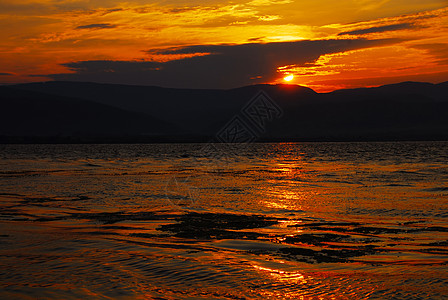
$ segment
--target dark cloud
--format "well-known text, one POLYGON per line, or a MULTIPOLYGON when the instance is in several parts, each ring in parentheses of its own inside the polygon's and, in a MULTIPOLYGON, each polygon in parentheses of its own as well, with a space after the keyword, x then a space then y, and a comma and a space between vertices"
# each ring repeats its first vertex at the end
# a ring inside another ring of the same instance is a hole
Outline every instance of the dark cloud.
POLYGON ((76 29, 98 29, 113 28, 117 27, 117 25, 106 23, 100 23, 96 24, 92 24, 84 25, 76 27, 76 29))
POLYGON ((12 76, 15 74, 9 73, 1 73, 0 71, 0 76, 12 76))
POLYGON ((373 27, 365 29, 356 30, 344 32, 339 33, 338 35, 359 35, 373 33, 377 33, 389 31, 393 31, 407 29, 413 28, 416 27, 412 24, 408 23, 400 23, 402 24, 397 24, 381 26, 373 27))
POLYGON ((115 12, 122 11, 125 9, 121 8, 114 8, 112 9, 107 9, 104 13, 104 15, 107 14, 115 12))
POLYGON ((427 54, 428 54, 435 58, 435 62, 440 65, 448 65, 448 43, 430 43, 426 44, 421 44, 410 47, 417 49, 425 50, 427 54))
POLYGON ((45 78, 52 78, 47 75, 41 74, 31 74, 26 76, 36 78, 40 77, 45 78))
POLYGON ((74 73, 64 74, 53 74, 48 76, 56 80, 92 81, 96 82, 150 85, 184 88, 231 88, 245 85, 269 82, 280 76, 276 71, 278 67, 291 64, 303 65, 315 62, 321 55, 395 43, 402 40, 393 39, 369 40, 365 39, 341 39, 337 40, 325 40, 272 43, 261 44, 255 43, 236 45, 201 45, 160 50, 151 50, 147 53, 156 54, 186 54, 209 53, 208 55, 197 56, 165 62, 143 61, 86 61, 74 62, 63 64, 74 73))
POLYGON ((265 37, 264 36, 262 37, 256 37, 248 39, 249 42, 254 42, 263 40, 265 37))
POLYGON ((197 10, 201 7, 196 6, 194 7, 180 7, 169 9, 169 12, 172 13, 181 13, 193 11, 197 10))

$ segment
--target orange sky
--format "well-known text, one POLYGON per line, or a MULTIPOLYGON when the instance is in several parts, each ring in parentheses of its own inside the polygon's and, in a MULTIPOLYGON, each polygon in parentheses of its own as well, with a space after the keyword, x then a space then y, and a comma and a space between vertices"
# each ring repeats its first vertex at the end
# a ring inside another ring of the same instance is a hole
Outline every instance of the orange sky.
POLYGON ((0 84, 53 80, 75 80, 182 87, 227 88, 259 83, 281 83, 286 75, 293 74, 294 78, 290 83, 305 85, 319 91, 328 91, 340 88, 378 85, 409 80, 435 82, 448 81, 448 1, 384 0, 344 0, 338 1, 316 0, 259 0, 234 2, 221 0, 163 1, 48 0, 22 0, 8 1, 0 0, 0 84), (247 52, 244 44, 256 45, 247 52), (232 68, 236 75, 234 80, 227 80, 232 74, 232 68), (280 48, 271 43, 283 43, 280 48), (226 45, 217 48, 213 45, 226 45), (243 63, 249 59, 252 63, 243 63))

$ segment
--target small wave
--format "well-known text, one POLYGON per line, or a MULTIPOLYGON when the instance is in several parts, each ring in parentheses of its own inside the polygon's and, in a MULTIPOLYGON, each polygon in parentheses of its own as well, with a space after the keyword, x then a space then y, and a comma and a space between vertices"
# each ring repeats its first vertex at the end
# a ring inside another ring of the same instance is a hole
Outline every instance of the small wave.
POLYGON ((392 184, 387 184, 383 186, 398 187, 411 187, 415 185, 409 184, 404 184, 390 183, 392 184))
POLYGON ((414 171, 398 170, 400 171, 395 171, 392 173, 407 174, 412 174, 425 176, 426 174, 420 172, 414 171))
POLYGON ((334 183, 338 183, 354 185, 365 185, 362 182, 358 181, 352 181, 336 180, 321 180, 323 181, 318 181, 321 182, 334 183))
POLYGON ((84 165, 84 166, 91 167, 102 167, 100 165, 91 163, 87 163, 85 164, 84 165))
POLYGON ((448 192, 448 187, 436 187, 432 188, 425 189, 422 191, 435 192, 448 192))
POLYGON ((378 208, 374 209, 366 208, 349 208, 350 213, 357 215, 378 216, 401 217, 410 217, 423 218, 430 217, 445 218, 448 214, 447 212, 440 211, 436 210, 429 210, 425 211, 421 210, 401 209, 394 209, 378 208))

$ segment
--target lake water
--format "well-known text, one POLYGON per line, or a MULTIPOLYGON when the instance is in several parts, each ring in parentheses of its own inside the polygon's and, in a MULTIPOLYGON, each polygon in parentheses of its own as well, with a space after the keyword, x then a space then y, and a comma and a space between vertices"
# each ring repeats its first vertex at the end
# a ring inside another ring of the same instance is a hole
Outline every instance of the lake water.
POLYGON ((448 299, 448 142, 387 143, 262 143, 229 145, 223 144, 112 145, 0 145, 0 299, 6 299, 371 299, 448 299))

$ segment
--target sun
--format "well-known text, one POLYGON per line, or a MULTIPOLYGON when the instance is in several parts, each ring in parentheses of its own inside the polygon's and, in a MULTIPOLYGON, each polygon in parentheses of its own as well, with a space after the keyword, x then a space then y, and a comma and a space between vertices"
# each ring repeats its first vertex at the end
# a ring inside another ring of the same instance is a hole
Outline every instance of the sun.
POLYGON ((292 74, 288 74, 290 75, 285 76, 283 79, 288 82, 292 80, 294 77, 294 75, 292 74))

